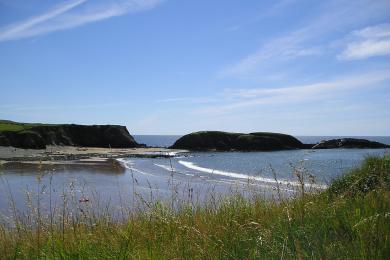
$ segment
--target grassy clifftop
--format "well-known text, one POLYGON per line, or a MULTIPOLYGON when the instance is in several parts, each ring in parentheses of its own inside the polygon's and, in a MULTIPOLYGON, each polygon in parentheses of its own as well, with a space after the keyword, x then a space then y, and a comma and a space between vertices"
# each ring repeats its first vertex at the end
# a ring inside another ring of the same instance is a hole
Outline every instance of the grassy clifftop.
POLYGON ((30 123, 23 123, 15 122, 7 120, 0 120, 0 132, 5 131, 13 131, 17 132, 18 131, 27 130, 33 127, 41 125, 45 125, 44 124, 30 123))
POLYGON ((50 219, 39 219, 39 228, 35 229, 28 225, 20 224, 14 229, 0 228, 0 246, 3 258, 56 258, 71 259, 75 258, 112 259, 191 259, 195 258, 214 259, 346 259, 386 259, 390 254, 390 157, 368 158, 361 167, 352 171, 332 184, 329 189, 318 194, 304 194, 292 200, 267 201, 257 198, 249 200, 236 196, 216 205, 212 203, 202 208, 184 207, 176 213, 157 202, 150 211, 138 213, 120 223, 114 222, 108 217, 98 218, 87 216, 63 218, 51 225, 50 219))
POLYGON ((10 121, 0 121, 0 146, 10 146, 28 149, 44 149, 48 145, 65 145, 74 146, 97 147, 130 148, 137 147, 139 146, 127 130, 125 126, 113 125, 87 125, 65 124, 38 124, 18 123, 10 121))

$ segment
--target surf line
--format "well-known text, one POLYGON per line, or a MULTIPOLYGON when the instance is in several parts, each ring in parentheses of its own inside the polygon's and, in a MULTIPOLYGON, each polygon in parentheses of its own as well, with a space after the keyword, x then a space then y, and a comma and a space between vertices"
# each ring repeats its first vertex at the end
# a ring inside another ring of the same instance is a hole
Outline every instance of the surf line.
MULTIPOLYGON (((296 182, 284 180, 277 181, 273 179, 255 176, 252 176, 240 173, 230 172, 207 168, 199 166, 192 162, 185 161, 179 160, 178 163, 190 169, 202 172, 224 176, 240 179, 253 180, 261 182, 276 184, 290 185, 295 186, 301 186, 300 182, 296 182)), ((328 187, 326 185, 314 184, 309 184, 305 183, 308 187, 312 187, 322 189, 324 189, 328 187)))
POLYGON ((119 162, 127 169, 131 171, 139 173, 147 176, 151 176, 154 177, 154 175, 150 173, 142 171, 136 168, 135 168, 131 166, 135 164, 134 163, 126 161, 125 159, 119 158, 120 159, 115 159, 119 162))

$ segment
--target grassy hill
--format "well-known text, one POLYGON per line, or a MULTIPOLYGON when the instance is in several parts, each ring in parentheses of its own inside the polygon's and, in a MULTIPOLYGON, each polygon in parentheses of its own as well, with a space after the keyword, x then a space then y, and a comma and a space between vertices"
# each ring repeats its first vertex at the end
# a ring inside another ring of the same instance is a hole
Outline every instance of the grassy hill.
POLYGON ((31 128, 32 126, 31 124, 27 124, 14 122, 5 120, 0 120, 0 131, 19 131, 31 128))
POLYGON ((48 125, 48 124, 30 123, 22 123, 6 120, 0 120, 0 132, 3 131, 13 131, 17 132, 18 131, 27 130, 33 127, 38 126, 48 125))
POLYGON ((58 219, 31 216, 32 223, 18 222, 14 228, 0 227, 0 247, 3 258, 99 259, 278 259, 387 259, 390 255, 390 157, 367 158, 361 167, 352 171, 332 184, 329 189, 318 194, 303 194, 295 199, 275 201, 266 201, 257 197, 250 200, 235 196, 218 204, 212 203, 203 207, 184 206, 177 212, 157 202, 146 212, 139 212, 129 218, 119 222, 113 221, 109 214, 97 217, 85 212, 79 215, 70 215, 63 211, 58 219))

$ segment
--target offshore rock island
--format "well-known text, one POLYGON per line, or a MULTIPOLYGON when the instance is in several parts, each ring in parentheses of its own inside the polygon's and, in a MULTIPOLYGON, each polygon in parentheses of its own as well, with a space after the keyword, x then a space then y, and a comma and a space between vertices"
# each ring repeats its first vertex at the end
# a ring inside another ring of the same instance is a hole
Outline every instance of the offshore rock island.
POLYGON ((390 146, 388 145, 363 139, 346 138, 342 139, 334 139, 326 141, 323 141, 317 144, 304 144, 294 137, 286 134, 263 132, 258 132, 246 134, 244 133, 234 133, 215 131, 201 131, 185 135, 176 141, 170 148, 175 149, 183 149, 195 151, 205 151, 209 150, 224 151, 272 151, 298 149, 321 149, 344 148, 389 148, 390 146))
POLYGON ((304 148, 304 145, 299 140, 292 136, 284 134, 260 132, 247 134, 239 133, 233 133, 217 131, 202 131, 200 132, 196 132, 183 136, 173 144, 170 148, 177 149, 200 150, 212 150, 227 151, 231 150, 246 151, 261 151, 284 150, 304 148))

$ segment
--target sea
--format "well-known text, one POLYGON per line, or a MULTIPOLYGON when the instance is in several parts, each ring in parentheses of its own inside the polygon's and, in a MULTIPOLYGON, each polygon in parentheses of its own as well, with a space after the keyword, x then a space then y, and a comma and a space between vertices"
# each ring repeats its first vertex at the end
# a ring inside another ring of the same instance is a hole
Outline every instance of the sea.
MULTIPOLYGON (((119 214, 124 209, 143 209, 157 202, 161 202, 177 206, 182 204, 201 205, 217 198, 222 199, 227 196, 238 193, 244 196, 260 195, 267 199, 272 199, 282 196, 290 197, 296 195, 303 190, 316 192, 326 188, 330 183, 350 170, 359 166, 364 159, 370 156, 390 155, 390 149, 331 149, 317 150, 303 149, 297 150, 262 152, 190 152, 173 154, 173 157, 144 158, 121 158, 117 160, 124 166, 124 170, 113 172, 107 168, 67 167, 54 170, 27 168, 0 169, 0 217, 14 215, 15 208, 21 212, 26 212, 39 202, 40 207, 47 210, 49 205, 64 203, 64 198, 76 208, 88 206, 97 210, 110 208, 110 212, 119 214)), ((137 142, 156 147, 170 147, 180 136, 174 135, 134 135, 137 142)), ((345 136, 296 136, 304 143, 316 143, 322 140, 341 138, 345 136)), ((390 145, 390 136, 361 136, 353 138, 362 138, 390 145)))

